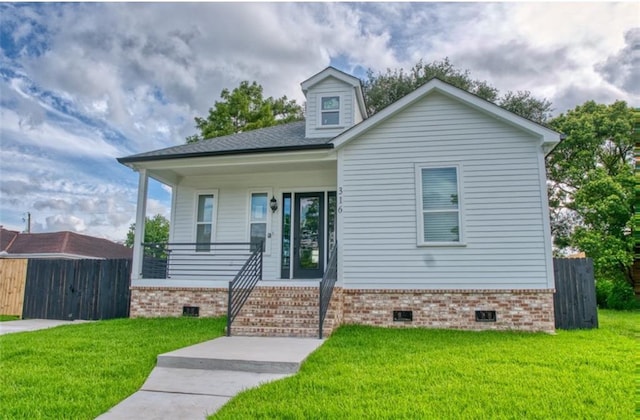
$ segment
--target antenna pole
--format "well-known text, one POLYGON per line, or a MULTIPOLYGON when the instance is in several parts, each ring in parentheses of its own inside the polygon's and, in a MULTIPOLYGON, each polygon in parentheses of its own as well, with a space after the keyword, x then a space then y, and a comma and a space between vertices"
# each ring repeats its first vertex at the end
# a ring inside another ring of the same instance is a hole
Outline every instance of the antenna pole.
POLYGON ((30 212, 27 212, 26 215, 27 215, 26 222, 26 232, 28 235, 31 231, 31 216, 30 212))

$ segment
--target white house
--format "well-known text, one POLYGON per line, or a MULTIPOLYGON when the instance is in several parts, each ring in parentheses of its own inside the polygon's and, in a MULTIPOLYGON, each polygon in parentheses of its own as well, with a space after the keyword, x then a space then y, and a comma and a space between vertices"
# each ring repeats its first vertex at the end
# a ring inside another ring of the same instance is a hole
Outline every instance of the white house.
POLYGON ((131 306, 131 316, 168 316, 196 310, 207 317, 227 313, 229 282, 238 276, 240 303, 246 299, 231 327, 232 334, 313 335, 318 333, 319 280, 325 277, 325 303, 330 293, 329 313, 323 329, 326 335, 343 322, 386 326, 554 331, 553 295, 554 284, 544 157, 560 140, 560 134, 435 78, 372 117, 367 116, 360 80, 330 67, 301 83, 307 101, 306 120, 120 158, 120 162, 140 173, 131 306), (169 258, 155 272, 143 265, 143 232, 148 176, 173 188, 169 258), (254 290, 246 284, 258 281, 254 290), (246 263, 253 250, 254 260, 246 263))

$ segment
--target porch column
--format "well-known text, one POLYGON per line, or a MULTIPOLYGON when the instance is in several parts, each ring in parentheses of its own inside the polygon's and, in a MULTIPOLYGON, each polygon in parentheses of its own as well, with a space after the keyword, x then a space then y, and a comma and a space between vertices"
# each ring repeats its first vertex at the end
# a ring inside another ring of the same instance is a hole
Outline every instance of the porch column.
POLYGON ((144 242, 145 232, 145 224, 148 184, 148 177, 145 169, 142 168, 138 170, 139 172, 139 177, 137 201, 135 226, 133 250, 132 270, 131 275, 132 280, 142 278, 142 268, 144 252, 142 244, 144 242))

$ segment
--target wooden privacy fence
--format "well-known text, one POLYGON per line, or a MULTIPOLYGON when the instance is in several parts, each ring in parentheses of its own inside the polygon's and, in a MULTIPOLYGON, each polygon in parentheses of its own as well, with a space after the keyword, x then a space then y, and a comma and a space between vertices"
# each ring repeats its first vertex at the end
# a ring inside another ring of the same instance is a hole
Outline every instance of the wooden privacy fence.
MULTIPOLYGON (((88 259, 76 260, 54 259, 31 259, 25 264, 26 269, 22 279, 23 292, 20 303, 21 311, 11 315, 20 315, 24 318, 34 318, 72 320, 79 319, 92 320, 128 317, 129 313, 131 260, 108 260, 88 259)), ((1 267, 7 266, 6 262, 19 260, 0 260, 1 267)), ((3 286, 5 281, 3 275, 2 280, 3 286)), ((15 283, 20 283, 16 278, 15 283)), ((15 290, 19 286, 13 286, 15 290)))
POLYGON ((555 292, 554 296, 555 328, 562 329, 598 328, 598 322, 593 261, 587 257, 583 259, 554 259, 555 292))
POLYGON ((0 259, 0 314, 5 315, 11 315, 20 316, 22 313, 27 266, 27 259, 0 259))

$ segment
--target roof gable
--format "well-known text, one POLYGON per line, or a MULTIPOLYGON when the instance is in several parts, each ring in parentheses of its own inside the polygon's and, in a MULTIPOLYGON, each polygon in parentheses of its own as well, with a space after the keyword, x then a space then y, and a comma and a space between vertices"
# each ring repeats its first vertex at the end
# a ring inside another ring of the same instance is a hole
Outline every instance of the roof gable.
POLYGON ((545 152, 549 151, 562 139, 560 134, 546 127, 504 109, 497 105, 436 78, 435 78, 377 113, 368 119, 335 137, 332 142, 336 148, 340 148, 357 136, 362 134, 432 93, 438 92, 517 128, 538 137, 545 152))
POLYGON ((17 231, 13 231, 5 229, 1 227, 0 228, 0 251, 6 251, 6 250, 12 243, 18 235, 19 234, 17 231))
POLYGON ((306 97, 309 90, 323 81, 329 78, 334 78, 352 87, 355 93, 355 99, 361 114, 365 120, 368 116, 364 98, 364 94, 361 80, 353 76, 339 70, 333 67, 329 66, 315 75, 301 83, 302 90, 306 97))
POLYGON ((301 85, 302 89, 305 95, 309 88, 310 88, 324 80, 330 77, 335 78, 345 83, 350 85, 355 88, 361 88, 361 83, 359 79, 346 73, 339 70, 330 66, 308 79, 302 82, 301 85))

